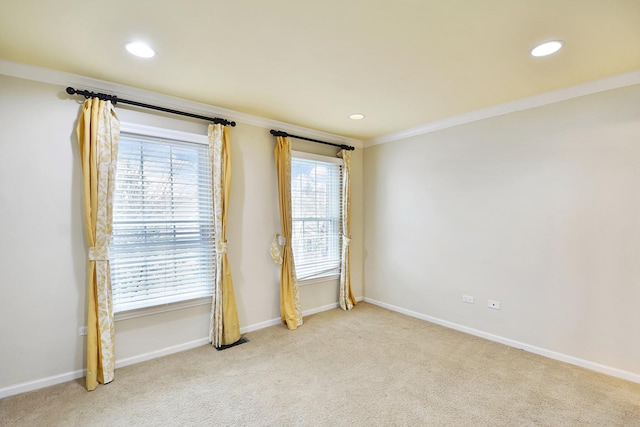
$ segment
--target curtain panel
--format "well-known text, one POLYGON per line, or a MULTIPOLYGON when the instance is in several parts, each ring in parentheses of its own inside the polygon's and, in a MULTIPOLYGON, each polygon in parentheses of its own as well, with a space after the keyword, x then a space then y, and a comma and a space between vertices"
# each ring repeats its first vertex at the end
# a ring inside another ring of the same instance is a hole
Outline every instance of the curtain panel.
POLYGON ((343 213, 342 224, 342 250, 339 299, 340 307, 344 310, 351 310, 357 303, 352 291, 351 285, 350 266, 351 218, 351 152, 347 150, 341 150, 337 156, 343 159, 343 176, 342 199, 342 209, 343 213))
POLYGON ((241 337, 231 271, 228 261, 226 231, 231 182, 231 161, 229 129, 221 124, 209 125, 208 132, 210 158, 212 169, 214 224, 216 248, 216 272, 209 331, 209 339, 213 346, 217 348, 237 342, 241 337))
POLYGON ((82 165, 83 181, 85 226, 88 246, 88 266, 87 361, 86 389, 90 391, 95 389, 98 383, 107 384, 113 380, 115 367, 114 328, 109 259, 109 247, 112 231, 112 204, 115 185, 115 176, 120 125, 112 103, 94 98, 84 102, 77 124, 77 134, 82 165))
POLYGON ((291 145, 289 137, 278 137, 275 149, 275 156, 278 184, 279 205, 281 229, 281 234, 283 238, 281 271, 280 276, 280 304, 281 318, 290 330, 294 330, 303 324, 302 312, 299 297, 299 291, 296 276, 292 249, 291 247, 292 223, 291 186, 291 145))

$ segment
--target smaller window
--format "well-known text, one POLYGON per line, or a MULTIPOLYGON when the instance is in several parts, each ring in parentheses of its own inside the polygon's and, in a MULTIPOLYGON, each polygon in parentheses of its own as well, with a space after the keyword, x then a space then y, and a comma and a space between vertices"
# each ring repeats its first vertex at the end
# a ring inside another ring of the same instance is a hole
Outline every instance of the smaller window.
POLYGON ((297 280, 308 280, 323 277, 339 275, 341 262, 342 227, 342 163, 340 159, 297 152, 292 152, 291 184, 292 214, 292 247, 297 280))

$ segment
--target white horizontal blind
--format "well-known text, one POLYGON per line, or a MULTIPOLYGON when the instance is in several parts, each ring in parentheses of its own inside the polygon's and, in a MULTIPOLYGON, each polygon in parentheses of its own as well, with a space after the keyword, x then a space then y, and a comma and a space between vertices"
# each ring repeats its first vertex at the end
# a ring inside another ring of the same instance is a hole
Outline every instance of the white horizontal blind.
POLYGON ((164 304, 212 295, 215 269, 215 251, 213 221, 211 170, 207 145, 157 138, 146 137, 123 133, 120 138, 113 209, 113 232, 110 250, 111 277, 114 312, 164 304))
POLYGON ((292 161, 291 184, 292 212, 292 247, 294 258, 296 277, 301 280, 339 274, 341 261, 341 194, 341 182, 342 166, 336 163, 298 157, 294 154, 292 161))

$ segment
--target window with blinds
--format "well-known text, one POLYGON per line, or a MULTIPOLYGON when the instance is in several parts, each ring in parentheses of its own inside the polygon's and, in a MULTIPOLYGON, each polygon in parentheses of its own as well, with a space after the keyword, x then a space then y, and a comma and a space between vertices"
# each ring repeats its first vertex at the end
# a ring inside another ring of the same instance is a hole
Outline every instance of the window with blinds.
POLYGON ((211 172, 208 145, 133 134, 122 133, 120 137, 113 209, 113 231, 110 249, 111 278, 114 312, 119 312, 198 298, 212 295, 215 270, 215 252, 213 218, 211 172))
POLYGON ((341 160, 323 156, 311 155, 306 153, 294 152, 292 156, 291 181, 292 216, 292 246, 296 275, 299 280, 311 279, 339 274, 341 261, 342 187, 342 164, 341 160))

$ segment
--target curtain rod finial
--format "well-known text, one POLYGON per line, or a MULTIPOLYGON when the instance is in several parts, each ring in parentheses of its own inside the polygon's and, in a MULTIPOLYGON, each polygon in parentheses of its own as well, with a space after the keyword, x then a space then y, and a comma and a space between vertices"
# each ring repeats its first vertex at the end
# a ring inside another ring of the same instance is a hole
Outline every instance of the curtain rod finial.
POLYGON ((66 90, 66 92, 70 95, 72 95, 76 93, 76 90, 75 89, 71 87, 67 87, 66 90))

